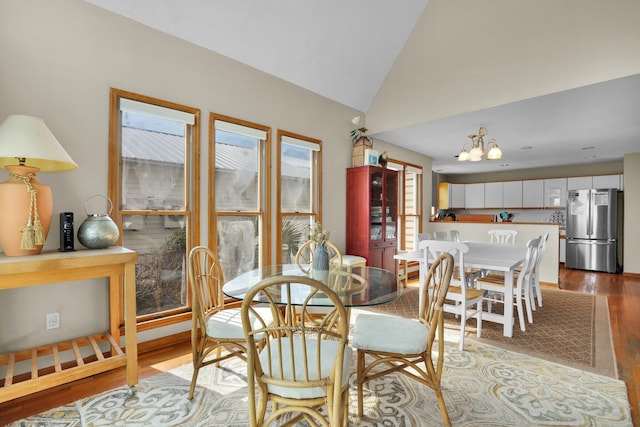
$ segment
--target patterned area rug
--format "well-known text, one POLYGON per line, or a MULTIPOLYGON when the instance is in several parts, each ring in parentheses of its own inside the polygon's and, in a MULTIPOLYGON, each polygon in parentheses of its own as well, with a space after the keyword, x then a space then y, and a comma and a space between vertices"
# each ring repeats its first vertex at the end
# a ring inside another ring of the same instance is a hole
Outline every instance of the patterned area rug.
MULTIPOLYGON (((447 338, 445 370, 441 384, 452 424, 456 426, 555 426, 560 425, 583 426, 632 426, 625 383, 607 377, 571 368, 470 340, 464 352, 458 351, 455 334, 447 338)), ((9 425, 13 427, 44 426, 86 427, 109 426, 186 426, 190 427, 219 426, 247 426, 246 363, 232 358, 219 368, 207 367, 201 371, 194 401, 187 400, 192 367, 188 365, 142 380, 134 396, 129 395, 125 387, 108 391, 9 425)), ((442 424, 434 393, 418 383, 396 374, 382 377, 365 385, 365 418, 356 418, 355 373, 351 373, 350 426, 437 426, 442 424)))
MULTIPOLYGON (((526 331, 520 331, 517 311, 514 306, 515 318, 513 337, 509 338, 503 335, 503 325, 483 320, 481 338, 476 337, 476 320, 472 319, 467 321, 465 346, 468 339, 475 340, 507 349, 608 376, 618 379, 615 357, 611 335, 607 299, 603 296, 597 296, 543 287, 543 307, 537 307, 533 313, 534 323, 526 323, 526 331)), ((417 319, 418 311, 418 286, 409 286, 399 299, 389 304, 368 308, 366 310, 417 319)), ((452 331, 460 331, 460 321, 451 314, 446 314, 445 327, 452 331)), ((495 312, 502 313, 503 304, 494 304, 495 312)))

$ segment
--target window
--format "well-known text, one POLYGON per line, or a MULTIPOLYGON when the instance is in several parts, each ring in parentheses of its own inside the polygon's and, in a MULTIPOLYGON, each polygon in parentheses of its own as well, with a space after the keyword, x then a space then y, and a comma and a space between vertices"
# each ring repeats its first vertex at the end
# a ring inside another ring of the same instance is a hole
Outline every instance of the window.
POLYGON ((399 205, 398 224, 400 225, 399 244, 399 249, 408 251, 417 250, 416 244, 422 218, 422 199, 421 195, 422 183, 422 167, 416 166, 395 160, 389 160, 387 168, 398 170, 400 187, 399 190, 399 205))
POLYGON ((279 249, 276 258, 277 263, 293 263, 298 249, 309 238, 310 226, 315 222, 321 222, 321 141, 278 130, 278 185, 277 198, 278 219, 277 229, 279 233, 277 237, 276 245, 279 249))
POLYGON ((209 185, 213 190, 209 202, 209 229, 210 235, 209 240, 221 263, 225 280, 230 280, 243 273, 255 269, 268 263, 268 231, 269 182, 269 128, 259 125, 219 115, 210 114, 210 160, 209 185))
POLYGON ((187 248, 191 247, 198 235, 198 180, 199 150, 199 110, 123 91, 111 89, 109 195, 114 204, 113 216, 120 229, 122 246, 138 251, 139 257, 136 269, 136 299, 138 322, 142 322, 189 312, 190 301, 187 283, 187 248))

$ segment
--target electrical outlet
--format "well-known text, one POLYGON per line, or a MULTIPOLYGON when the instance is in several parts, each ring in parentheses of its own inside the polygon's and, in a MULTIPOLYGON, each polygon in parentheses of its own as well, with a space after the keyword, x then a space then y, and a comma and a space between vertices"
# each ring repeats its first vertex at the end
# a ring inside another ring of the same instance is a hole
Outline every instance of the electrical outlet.
POLYGON ((58 312, 54 312, 52 313, 47 313, 46 318, 46 329, 49 330, 53 329, 60 328, 60 313, 58 312))

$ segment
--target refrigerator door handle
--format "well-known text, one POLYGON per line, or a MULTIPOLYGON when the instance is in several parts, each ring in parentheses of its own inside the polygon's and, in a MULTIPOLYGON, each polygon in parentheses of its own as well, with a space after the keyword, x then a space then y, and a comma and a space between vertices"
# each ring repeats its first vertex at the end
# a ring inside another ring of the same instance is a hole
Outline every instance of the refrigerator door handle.
POLYGON ((592 212, 595 201, 596 196, 592 189, 590 192, 589 190, 589 206, 587 222, 587 234, 589 237, 593 237, 593 219, 592 212))
POLYGON ((615 239, 603 240, 588 240, 570 239, 566 239, 566 243, 572 245, 576 244, 577 245, 608 245, 615 244, 616 240, 615 239))

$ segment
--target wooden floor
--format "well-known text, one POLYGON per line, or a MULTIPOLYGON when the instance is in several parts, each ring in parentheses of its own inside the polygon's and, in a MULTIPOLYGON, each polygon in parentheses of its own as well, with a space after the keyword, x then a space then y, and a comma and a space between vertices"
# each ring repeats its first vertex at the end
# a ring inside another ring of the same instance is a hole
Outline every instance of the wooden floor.
MULTIPOLYGON (((587 272, 561 268, 559 284, 561 289, 608 296, 613 339, 616 353, 619 375, 626 383, 631 404, 633 425, 640 425, 640 276, 632 277, 612 274, 587 272)), ((0 404, 0 425, 26 417, 96 393, 118 387, 126 384, 124 368, 115 370, 41 392, 22 398, 0 404)), ((171 346, 140 353, 139 357, 140 371, 140 379, 145 377, 180 366, 191 361, 190 344, 186 341, 171 346)))
POLYGON ((559 287, 562 289, 607 296, 611 322, 612 336, 616 355, 619 378, 626 382, 634 427, 640 425, 640 276, 636 275, 632 277, 619 274, 596 273, 560 268, 559 287))

